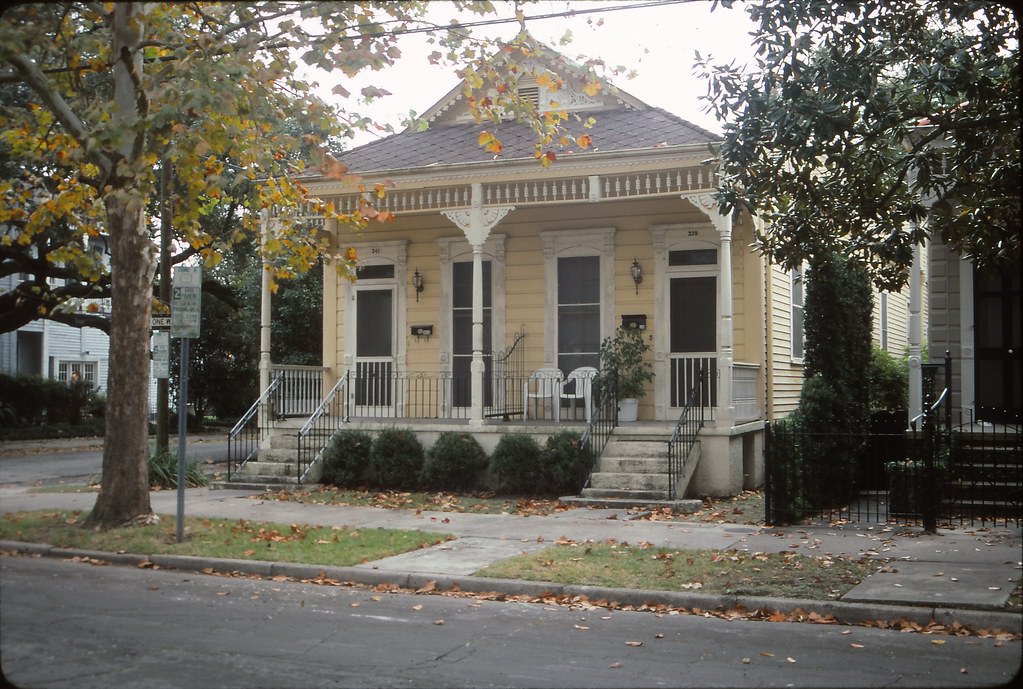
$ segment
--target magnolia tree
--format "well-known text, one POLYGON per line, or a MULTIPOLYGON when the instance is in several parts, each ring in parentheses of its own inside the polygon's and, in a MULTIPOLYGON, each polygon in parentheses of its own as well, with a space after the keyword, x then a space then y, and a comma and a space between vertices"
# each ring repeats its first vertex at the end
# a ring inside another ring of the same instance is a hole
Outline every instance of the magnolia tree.
MULTIPOLYGON (((261 249, 275 277, 303 271, 339 243, 291 218, 308 208, 352 231, 388 216, 367 203, 349 216, 311 196, 298 180, 304 168, 291 152, 303 147, 315 151, 320 143, 313 134, 289 134, 276 124, 290 119, 305 121, 326 132, 341 136, 369 122, 351 110, 329 109, 298 74, 300 64, 333 74, 335 94, 347 99, 346 81, 365 71, 382 69, 400 59, 399 36, 411 28, 422 28, 429 2, 126 3, 19 4, 7 8, 0 19, 0 84, 18 89, 18 107, 3 106, 2 153, 17 163, 0 182, 2 246, 11 252, 47 235, 57 239, 46 258, 102 285, 108 280, 111 303, 107 425, 100 492, 86 524, 101 529, 151 517, 146 466, 148 351, 155 260, 154 223, 146 216, 156 192, 160 166, 172 166, 177 181, 167 220, 204 263, 214 266, 231 245, 257 236, 261 210, 278 215, 276 233, 261 249), (238 206, 237 220, 229 233, 211 234, 203 218, 229 202, 238 206), (89 236, 109 239, 109 264, 87 248, 89 236)), ((537 134, 536 159, 549 165, 561 140, 556 129, 564 114, 534 112, 514 95, 510 54, 530 54, 536 47, 521 42, 496 51, 453 27, 437 28, 431 60, 459 64, 480 122, 511 112, 531 123, 537 134)), ((350 170, 324 150, 313 160, 322 174, 352 179, 350 170)), ((492 12, 490 2, 451 2, 451 11, 492 12)), ((548 71, 535 76, 557 90, 561 77, 548 71)), ((341 271, 351 271, 354 256, 334 255, 341 271)), ((480 145, 499 148, 500 142, 481 131, 480 145)), ((597 81, 586 78, 577 88, 595 90, 597 81)), ((368 86, 361 96, 378 97, 382 90, 368 86)), ((39 303, 42 315, 61 304, 39 303)))
POLYGON ((1003 265, 1018 261, 1020 242, 1019 150, 1020 140, 1018 21, 1012 9, 1002 3, 947 0, 766 0, 745 5, 757 28, 751 36, 756 56, 749 66, 719 65, 697 55, 697 63, 708 80, 708 106, 726 122, 720 152, 722 175, 718 197, 723 212, 744 208, 766 220, 756 242, 760 250, 788 269, 837 251, 864 265, 879 288, 897 288, 905 283, 914 247, 930 232, 980 265, 1003 265))

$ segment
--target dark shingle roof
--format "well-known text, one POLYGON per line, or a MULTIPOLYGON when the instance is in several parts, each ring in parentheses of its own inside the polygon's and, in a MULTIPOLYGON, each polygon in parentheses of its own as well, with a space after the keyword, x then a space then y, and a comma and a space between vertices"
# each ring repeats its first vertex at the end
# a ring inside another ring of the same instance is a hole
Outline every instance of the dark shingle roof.
MULTIPOLYGON (((355 173, 388 169, 402 169, 440 165, 533 157, 536 136, 527 125, 509 121, 498 123, 472 123, 453 125, 436 125, 422 132, 406 131, 356 148, 341 155, 340 159, 355 173), (483 130, 494 134, 503 144, 503 151, 496 156, 479 145, 478 136, 483 130)), ((562 126, 563 132, 573 137, 589 133, 593 144, 589 151, 603 152, 673 145, 695 144, 720 140, 720 136, 658 108, 641 110, 619 109, 579 113, 583 120, 592 117, 597 121, 589 130, 573 119, 562 126)), ((583 153, 582 149, 573 146, 574 155, 583 153)), ((560 156, 567 154, 555 148, 555 152, 560 156)))

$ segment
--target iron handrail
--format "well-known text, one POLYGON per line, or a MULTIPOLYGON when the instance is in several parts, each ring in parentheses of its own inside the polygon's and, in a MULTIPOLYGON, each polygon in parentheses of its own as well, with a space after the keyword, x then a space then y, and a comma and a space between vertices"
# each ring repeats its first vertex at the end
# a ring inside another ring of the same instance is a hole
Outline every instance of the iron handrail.
MULTIPOLYGON (((316 462, 321 456, 322 451, 326 444, 337 429, 349 419, 346 408, 343 415, 339 414, 333 415, 338 421, 324 425, 321 421, 325 417, 330 418, 329 411, 333 411, 334 402, 341 390, 345 388, 349 375, 347 371, 338 380, 313 413, 304 424, 298 434, 298 468, 299 483, 303 482, 316 462), (319 441, 310 444, 307 439, 311 436, 319 441), (310 460, 310 453, 316 455, 310 460)), ((344 400, 347 404, 347 395, 344 400)))
MULTIPOLYGON (((227 470, 228 480, 231 480, 232 472, 236 463, 239 469, 254 456, 262 439, 261 429, 257 428, 254 433, 250 427, 252 420, 257 417, 259 411, 279 389, 284 378, 278 373, 259 397, 232 428, 228 433, 228 453, 227 470), (246 449, 243 457, 236 457, 236 450, 239 444, 246 449), (246 437, 239 439, 243 432, 247 432, 246 437)), ((273 423, 272 417, 270 423, 271 427, 273 423)))
POLYGON ((675 427, 671 438, 668 442, 668 493, 669 499, 674 500, 677 496, 677 483, 685 468, 686 459, 695 444, 699 430, 703 427, 705 420, 701 396, 702 386, 705 372, 702 368, 698 373, 694 382, 687 394, 686 401, 675 427), (689 419, 693 409, 699 409, 699 418, 689 419))
POLYGON ((909 423, 911 427, 915 429, 915 424, 927 414, 936 410, 941 404, 950 391, 948 387, 945 387, 940 394, 935 402, 926 410, 911 419, 909 423))
POLYGON ((589 451, 592 455, 592 463, 583 488, 589 486, 598 461, 617 425, 618 417, 617 395, 615 382, 612 378, 600 382, 594 380, 594 387, 599 390, 598 402, 592 409, 590 418, 580 438, 580 447, 585 451, 589 451))

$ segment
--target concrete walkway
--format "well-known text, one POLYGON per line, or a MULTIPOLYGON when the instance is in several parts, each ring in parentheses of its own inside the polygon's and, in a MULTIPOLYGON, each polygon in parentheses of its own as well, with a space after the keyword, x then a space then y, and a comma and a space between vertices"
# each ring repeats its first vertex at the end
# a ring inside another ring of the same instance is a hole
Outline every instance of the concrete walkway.
MULTIPOLYGON (((739 606, 785 612, 800 609, 832 615, 847 622, 904 618, 921 624, 958 622, 979 629, 1000 629, 1021 634, 1023 617, 1019 611, 1006 611, 1005 604, 1021 574, 1022 530, 1016 527, 978 527, 927 534, 913 527, 847 524, 775 528, 699 522, 666 522, 637 520, 624 510, 579 508, 546 516, 528 516, 435 512, 303 504, 266 500, 251 491, 188 489, 186 500, 186 515, 361 528, 408 529, 449 533, 457 538, 439 545, 353 567, 327 568, 310 565, 238 561, 223 562, 178 556, 149 556, 154 563, 198 570, 207 567, 309 578, 324 570, 326 577, 367 584, 391 583, 416 589, 428 583, 441 590, 455 586, 464 591, 495 591, 507 594, 561 593, 633 604, 647 603, 701 609, 729 609, 739 606), (839 601, 788 600, 706 594, 693 592, 628 591, 476 577, 472 574, 488 564, 552 545, 561 538, 576 542, 605 540, 679 548, 734 549, 751 552, 797 552, 805 555, 892 558, 893 562, 845 594, 839 601)), ((91 509, 96 495, 85 493, 30 493, 20 488, 0 488, 0 512, 46 509, 91 509)), ((164 514, 176 513, 175 491, 152 492, 153 511, 164 514)), ((69 552, 37 546, 35 552, 67 557, 69 552)), ((23 547, 0 542, 0 548, 23 547)))

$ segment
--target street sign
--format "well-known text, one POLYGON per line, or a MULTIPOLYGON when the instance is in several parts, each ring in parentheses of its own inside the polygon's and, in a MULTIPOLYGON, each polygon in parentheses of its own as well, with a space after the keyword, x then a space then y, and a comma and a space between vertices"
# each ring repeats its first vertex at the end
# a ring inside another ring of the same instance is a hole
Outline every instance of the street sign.
POLYGON ((171 318, 171 336, 178 338, 198 338, 200 333, 201 311, 201 296, 202 270, 201 266, 183 266, 175 268, 172 285, 171 318))
POLYGON ((172 324, 172 316, 152 316, 151 321, 152 328, 170 328, 172 324))
POLYGON ((153 333, 153 365, 154 377, 161 379, 170 379, 170 334, 166 330, 153 333))

